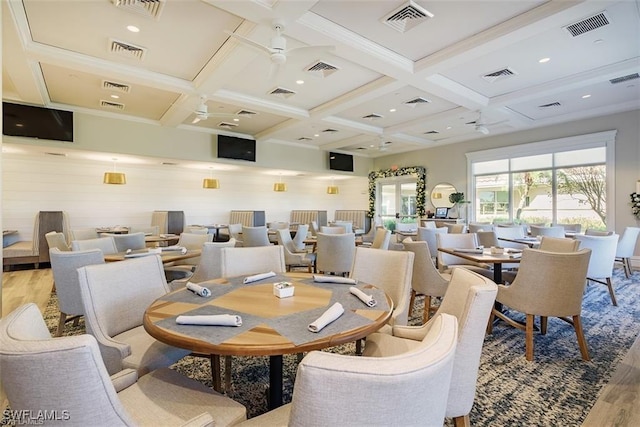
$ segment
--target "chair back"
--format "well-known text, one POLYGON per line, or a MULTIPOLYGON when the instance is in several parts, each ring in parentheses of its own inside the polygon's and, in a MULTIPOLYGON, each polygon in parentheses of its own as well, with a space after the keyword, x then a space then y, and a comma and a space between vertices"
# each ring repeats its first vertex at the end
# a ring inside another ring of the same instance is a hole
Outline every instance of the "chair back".
POLYGON ((575 235, 575 239, 580 243, 580 249, 586 248, 591 249, 591 255, 589 263, 589 267, 587 273, 587 277, 592 278, 609 278, 613 276, 613 270, 619 235, 613 234, 609 236, 575 235))
POLYGON ((565 234, 566 232, 573 233, 580 233, 582 229, 582 225, 579 223, 559 223, 555 224, 551 224, 554 226, 560 226, 564 228, 565 234))
MULTIPOLYGON (((211 243, 213 240, 213 234, 207 234, 190 233, 182 232, 178 241, 177 246, 181 246, 189 250, 201 250, 205 243, 211 243)), ((180 261, 180 264, 185 265, 195 265, 197 266, 200 262, 200 256, 196 257, 193 257, 180 261)))
POLYGON ((531 231, 531 236, 548 236, 552 237, 561 238, 565 237, 565 232, 564 227, 560 226, 541 226, 533 224, 529 226, 531 231))
POLYGON ((35 304, 31 303, 19 307, 0 320, 0 369, 2 373, 2 384, 5 391, 12 411, 34 411, 34 409, 57 409, 61 418, 66 413, 70 418, 59 423, 71 423, 75 425, 135 425, 134 421, 128 416, 117 395, 114 387, 102 361, 95 338, 87 334, 52 339, 40 312, 35 304))
POLYGON ((640 234, 640 227, 626 227, 618 242, 616 253, 616 258, 629 258, 634 255, 634 252, 637 241, 640 234))
POLYGON ((414 253, 406 251, 382 251, 370 248, 356 247, 353 265, 350 270, 350 277, 373 285, 383 290, 392 300, 394 304, 394 311, 388 323, 392 325, 406 325, 408 321, 414 258, 414 253))
POLYGON ((580 245, 580 242, 574 239, 568 238, 561 238, 546 236, 542 236, 539 244, 538 249, 553 252, 574 252, 578 250, 580 245))
POLYGON ((118 252, 124 252, 129 249, 133 250, 144 249, 146 248, 145 235, 143 232, 136 232, 138 233, 119 234, 115 234, 112 236, 114 240, 115 245, 118 252))
POLYGON ((522 255, 519 269, 512 284, 508 287, 510 296, 508 300, 499 296, 498 300, 511 307, 524 313, 548 317, 569 317, 581 314, 582 301, 591 253, 591 249, 584 249, 574 252, 552 252, 536 249, 524 249, 522 255))
POLYGON ((418 294, 427 295, 434 297, 441 297, 445 295, 448 286, 449 280, 442 276, 436 267, 431 256, 427 242, 421 241, 412 241, 408 238, 403 241, 404 250, 409 251, 414 253, 414 258, 412 276, 412 287, 418 294))
POLYGON ((351 233, 334 234, 318 233, 316 247, 316 271, 321 272, 346 273, 350 272, 353 262, 355 251, 355 234, 351 233))
POLYGON ((327 234, 343 234, 347 233, 346 228, 343 226, 321 226, 320 229, 320 233, 327 234))
POLYGON ((301 224, 297 226, 296 234, 293 239, 293 245, 297 251, 301 251, 305 250, 306 244, 303 242, 306 240, 309 230, 309 224, 301 224))
POLYGON ((384 228, 377 228, 374 239, 372 243, 371 248, 377 249, 388 250, 391 236, 391 231, 384 228))
POLYGON ((45 234, 45 236, 49 249, 56 248, 62 251, 71 251, 71 247, 67 244, 65 236, 62 232, 51 231, 45 234))
POLYGON ((456 317, 458 321, 458 341, 447 407, 446 417, 458 417, 468 414, 471 410, 474 401, 479 367, 486 327, 498 292, 498 287, 494 282, 479 274, 463 268, 458 268, 453 270, 447 291, 435 316, 442 314, 448 314, 456 317))
POLYGON ((238 223, 233 223, 235 224, 229 224, 228 228, 229 232, 230 238, 234 238, 236 241, 236 246, 242 246, 242 224, 238 223))
MULTIPOLYGON (((99 331, 109 338, 142 325, 143 315, 148 306, 156 299, 169 292, 170 289, 167 284, 162 262, 160 256, 152 255, 144 257, 135 258, 124 261, 82 267, 78 269, 79 281, 87 329, 88 333, 95 335, 99 331)), ((112 348, 99 345, 100 349, 107 371, 111 374, 118 372, 123 368, 122 364, 123 352, 114 352, 112 348)), ((124 354, 130 354, 130 348, 124 354)))
POLYGON ((436 235, 441 234, 448 233, 448 227, 433 228, 419 227, 417 231, 417 235, 416 239, 419 241, 426 241, 429 247, 429 251, 432 257, 436 257, 438 252, 437 247, 436 235))
POLYGON ((437 228, 436 225, 435 221, 421 220, 420 225, 421 223, 421 227, 426 228, 434 229, 437 228))
POLYGON ((82 251, 92 249, 100 249, 104 255, 113 254, 118 252, 115 242, 112 236, 106 236, 92 239, 82 240, 76 240, 72 241, 72 251, 82 251))
POLYGON ((229 241, 223 242, 205 242, 202 247, 202 252, 200 257, 200 261, 196 267, 192 276, 188 278, 188 281, 195 283, 199 283, 205 281, 222 277, 221 254, 221 249, 227 247, 235 248, 235 239, 231 238, 229 241))
POLYGON ((443 426, 449 392, 452 368, 455 354, 457 335, 457 322, 454 317, 444 314, 435 319, 433 327, 417 348, 397 356, 377 357, 348 356, 319 351, 310 352, 298 365, 288 426, 308 426, 310 419, 317 426, 346 426, 391 424, 401 426, 443 426), (407 404, 408 396, 419 396, 419 403, 407 404))
POLYGON ((586 235, 597 236, 608 236, 613 234, 614 232, 612 231, 608 231, 592 229, 586 229, 584 234, 586 235))
POLYGON ((84 240, 95 239, 99 237, 98 231, 94 228, 84 228, 80 229, 72 229, 70 235, 71 233, 71 240, 84 240))
POLYGON ((316 236, 319 231, 319 227, 317 221, 312 221, 309 223, 310 229, 310 230, 313 236, 316 236))
POLYGON ((192 234, 208 234, 208 228, 201 226, 196 226, 192 225, 190 226, 186 226, 184 230, 184 232, 192 234))
POLYGON ((129 233, 138 233, 140 232, 145 234, 146 235, 158 236, 160 233, 159 229, 160 229, 158 225, 153 225, 155 226, 141 227, 133 227, 135 226, 130 227, 129 233))
POLYGON ((254 227, 242 226, 242 239, 244 247, 249 247, 270 246, 271 242, 269 240, 268 233, 268 229, 264 226, 260 226, 254 227))
MULTIPOLYGON (((478 247, 477 233, 465 233, 463 234, 457 233, 436 234, 437 248, 450 248, 473 249, 478 247)), ((471 264, 472 262, 457 256, 438 251, 437 254, 438 265, 440 269, 446 268, 453 265, 460 265, 471 264)))
POLYGON ((509 239, 521 239, 525 237, 525 230, 522 226, 518 225, 508 226, 497 225, 494 230, 498 239, 504 238, 509 239))
POLYGON ((487 248, 493 247, 502 246, 498 240, 495 231, 487 231, 481 230, 478 232, 476 232, 478 244, 487 248))
POLYGON ((271 271, 277 273, 281 273, 286 271, 283 247, 279 245, 267 245, 269 246, 224 248, 221 249, 221 269, 222 277, 230 277, 263 273, 271 271))
POLYGON ((344 232, 347 233, 353 233, 353 223, 350 221, 341 221, 337 220, 331 223, 330 222, 330 226, 335 227, 340 227, 344 228, 344 232))
POLYGON ((493 231, 494 229, 494 225, 490 223, 470 223, 468 227, 469 234, 470 233, 476 233, 480 231, 493 231))
POLYGON ((447 227, 449 235, 450 234, 456 234, 465 233, 466 231, 466 225, 464 224, 457 224, 445 223, 446 228, 447 227))
POLYGON ((56 248, 49 249, 51 268, 56 289, 59 311, 68 315, 84 315, 84 310, 81 295, 77 269, 84 266, 104 263, 104 257, 102 252, 98 249, 93 249, 82 251, 62 251, 56 248))

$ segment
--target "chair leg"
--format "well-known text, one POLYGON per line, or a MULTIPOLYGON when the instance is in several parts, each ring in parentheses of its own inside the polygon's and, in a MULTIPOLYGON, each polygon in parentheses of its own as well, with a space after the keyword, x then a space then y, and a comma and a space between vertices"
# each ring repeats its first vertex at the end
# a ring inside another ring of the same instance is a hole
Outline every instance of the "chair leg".
POLYGON ((622 258, 622 262, 626 278, 629 279, 631 275, 630 258, 622 258))
POLYGON ((542 335, 545 335, 547 333, 547 329, 548 317, 546 316, 541 316, 540 319, 540 331, 542 335))
POLYGON ((61 312, 60 311, 60 315, 56 333, 55 337, 60 337, 62 334, 66 320, 67 315, 65 313, 61 312))
POLYGON ((492 329, 495 319, 494 309, 492 309, 487 326, 486 330, 486 334, 490 335, 491 333, 492 335, 492 329))
POLYGON ((427 323, 430 317, 431 307, 431 296, 427 295, 425 295, 424 302, 423 323, 423 324, 427 323))
POLYGON ((467 415, 457 417, 453 417, 454 427, 471 427, 470 420, 468 413, 467 415))
POLYGON ((412 312, 413 312, 415 300, 416 295, 416 291, 413 289, 411 291, 409 309, 410 313, 410 317, 412 312))
POLYGON ((610 296, 612 301, 612 305, 617 306, 617 302, 614 291, 613 286, 611 279, 611 277, 607 277, 606 280, 606 284, 609 290, 610 296))
POLYGON ((589 361, 590 359, 588 348, 582 327, 581 323, 581 319, 579 315, 575 315, 577 316, 573 316, 573 324, 576 334, 578 342, 582 357, 584 361, 589 361))
POLYGON ((222 392, 221 388, 221 384, 220 369, 221 368, 220 361, 220 355, 211 355, 210 357, 212 378, 213 386, 214 390, 220 393, 222 392))
POLYGON ((535 316, 527 313, 526 318, 526 325, 525 329, 526 345, 525 356, 528 361, 533 361, 534 353, 534 341, 533 334, 534 320, 535 316))

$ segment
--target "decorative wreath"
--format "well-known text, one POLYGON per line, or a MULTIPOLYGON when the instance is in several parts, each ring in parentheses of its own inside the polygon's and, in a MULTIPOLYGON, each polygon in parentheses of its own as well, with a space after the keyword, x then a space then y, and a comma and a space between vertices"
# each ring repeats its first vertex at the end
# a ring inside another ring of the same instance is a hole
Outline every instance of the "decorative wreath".
POLYGON ((425 215, 426 185, 426 168, 421 166, 413 166, 411 167, 406 167, 374 171, 370 172, 368 176, 369 180, 369 209, 367 215, 368 217, 373 218, 375 214, 376 181, 379 179, 384 178, 408 175, 413 175, 417 177, 416 194, 416 209, 417 213, 420 217, 425 215))

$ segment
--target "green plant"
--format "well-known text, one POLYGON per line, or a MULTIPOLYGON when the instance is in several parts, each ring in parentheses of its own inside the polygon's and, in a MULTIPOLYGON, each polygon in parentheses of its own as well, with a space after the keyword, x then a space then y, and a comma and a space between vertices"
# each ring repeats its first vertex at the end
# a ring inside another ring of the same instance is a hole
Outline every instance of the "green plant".
POLYGON ((462 203, 467 203, 465 202, 464 193, 462 192, 454 192, 449 195, 449 200, 450 202, 455 204, 462 203))
POLYGON ((387 219, 389 220, 385 220, 383 225, 384 225, 385 228, 393 232, 394 231, 396 227, 396 223, 395 219, 387 219))

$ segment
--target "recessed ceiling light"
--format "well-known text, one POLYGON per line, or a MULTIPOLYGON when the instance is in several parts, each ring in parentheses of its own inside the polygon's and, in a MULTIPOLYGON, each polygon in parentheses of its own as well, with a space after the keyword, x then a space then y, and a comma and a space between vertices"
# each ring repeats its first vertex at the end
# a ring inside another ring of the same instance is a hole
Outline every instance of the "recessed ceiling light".
POLYGON ((318 134, 314 134, 314 137, 318 137, 321 135, 318 134))
POLYGON ((540 58, 539 63, 546 63, 550 61, 550 58, 546 57, 541 59, 540 58))
POLYGON ((113 94, 109 96, 114 99, 119 99, 119 96, 117 95, 113 94))
POLYGON ((453 128, 451 126, 447 126, 446 129, 447 130, 449 130, 453 128))
POLYGON ((602 39, 597 39, 592 43, 596 44, 600 44, 604 42, 604 40, 602 39))
POLYGON ((140 32, 140 29, 137 27, 133 25, 129 25, 125 28, 131 32, 136 33, 140 32))
POLYGON ((392 112, 396 112, 396 110, 397 109, 393 108, 388 111, 392 112))
POLYGON ((591 95, 589 94, 585 94, 587 95, 583 95, 582 98, 582 99, 586 99, 591 97, 591 95))
POLYGON ((233 121, 235 122, 239 122, 239 119, 238 118, 234 118, 233 121))
POLYGON ((299 86, 300 85, 304 84, 304 80, 296 80, 296 82, 299 86))

